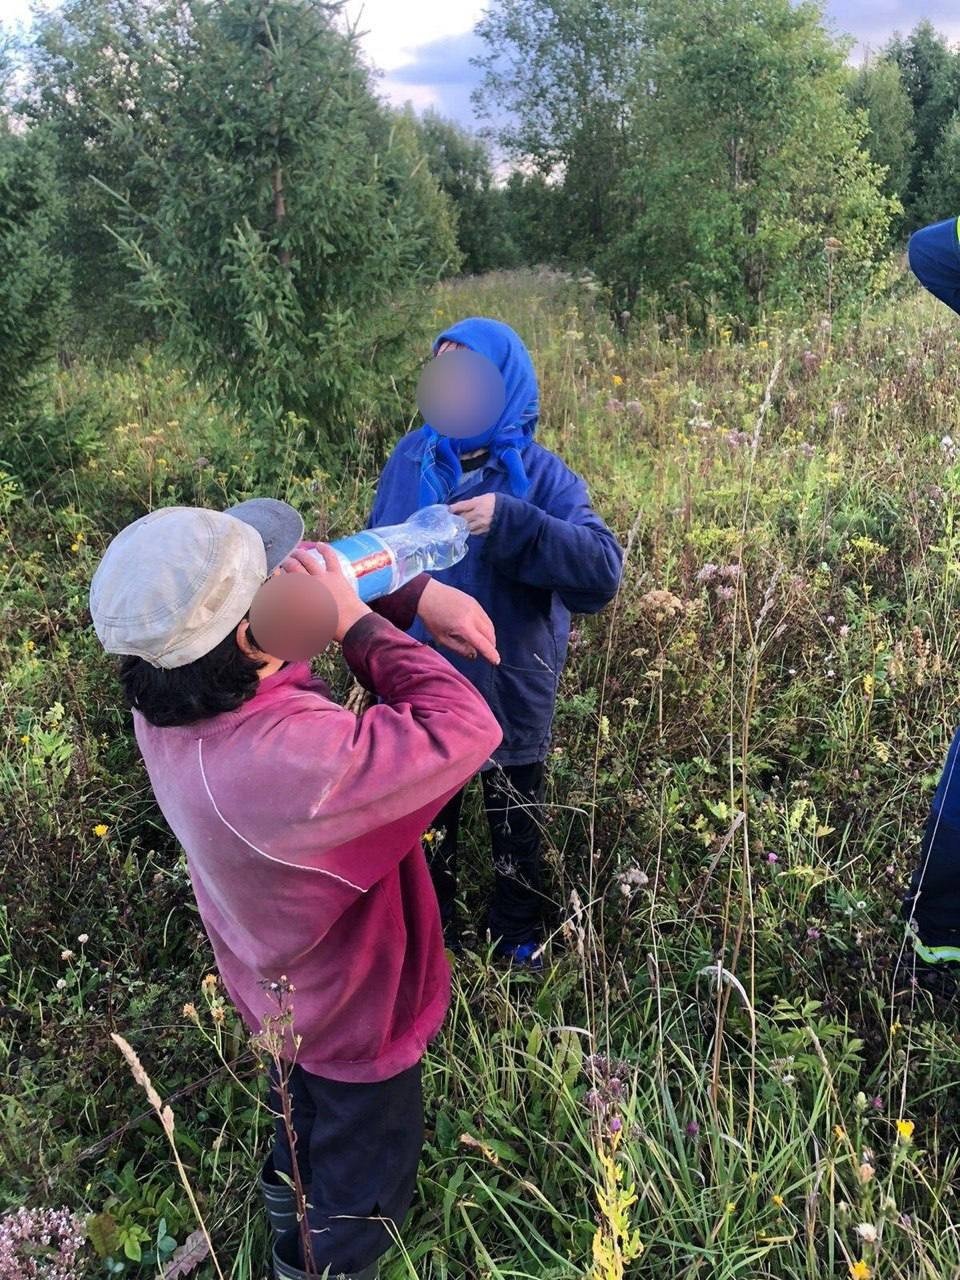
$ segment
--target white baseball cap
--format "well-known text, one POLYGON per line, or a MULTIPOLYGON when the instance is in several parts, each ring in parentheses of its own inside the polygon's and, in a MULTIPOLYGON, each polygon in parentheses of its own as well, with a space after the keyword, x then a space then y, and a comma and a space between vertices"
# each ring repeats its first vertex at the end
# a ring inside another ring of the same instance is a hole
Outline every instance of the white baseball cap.
POLYGON ((110 543, 93 578, 90 593, 90 608, 95 630, 107 653, 138 656, 157 668, 174 669, 195 661, 216 647, 243 620, 260 586, 302 539, 304 527, 301 516, 288 504, 272 499, 254 499, 222 512, 202 508, 172 507, 159 509, 127 526, 110 543))

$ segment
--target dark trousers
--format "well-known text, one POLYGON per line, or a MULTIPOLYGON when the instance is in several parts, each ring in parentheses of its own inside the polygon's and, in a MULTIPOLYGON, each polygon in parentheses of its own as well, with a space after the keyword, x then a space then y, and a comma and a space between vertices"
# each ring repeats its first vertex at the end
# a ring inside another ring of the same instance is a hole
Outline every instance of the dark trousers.
POLYGON ((960 947, 960 830, 938 811, 932 811, 928 819, 919 860, 904 902, 904 915, 915 922, 920 941, 929 947, 960 947))
MULTIPOLYGON (((391 1228, 399 1230, 412 1204, 424 1136, 421 1068, 420 1064, 384 1082, 367 1084, 333 1082, 294 1066, 289 1070, 288 1088, 291 1096, 298 1166, 307 1201, 307 1214, 316 1267, 321 1276, 329 1266, 331 1274, 358 1272, 376 1261, 393 1243, 391 1228)), ((277 1116, 274 1159, 276 1172, 292 1176, 293 1164, 274 1076, 269 1103, 277 1116)), ((295 1264, 304 1268, 302 1255, 295 1264)))
MULTIPOLYGON (((484 804, 491 837, 494 871, 494 889, 487 922, 492 938, 513 945, 541 936, 545 913, 542 837, 544 786, 544 762, 512 766, 497 766, 481 774, 484 804)), ((428 846, 428 857, 446 934, 455 931, 455 905, 457 885, 459 829, 464 795, 462 790, 445 807, 432 824, 438 838, 428 846)))

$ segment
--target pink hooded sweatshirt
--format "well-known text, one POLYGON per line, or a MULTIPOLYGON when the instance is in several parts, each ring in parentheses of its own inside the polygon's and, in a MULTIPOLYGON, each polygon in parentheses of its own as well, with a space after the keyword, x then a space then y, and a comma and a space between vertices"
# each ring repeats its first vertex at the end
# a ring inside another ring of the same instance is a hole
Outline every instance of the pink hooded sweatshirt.
POLYGON ((159 807, 185 851, 196 898, 226 988, 251 1031, 258 1031, 279 1009, 265 985, 285 975, 292 984, 293 1033, 301 1039, 295 1060, 310 1072, 338 1081, 374 1083, 414 1066, 442 1023, 449 1001, 450 978, 435 895, 419 838, 446 802, 485 763, 502 738, 500 729, 482 697, 444 659, 374 614, 353 625, 343 643, 343 655, 360 682, 382 700, 360 718, 331 700, 328 689, 304 664, 292 664, 262 682, 255 696, 236 710, 185 726, 157 728, 135 712, 136 735, 159 807))

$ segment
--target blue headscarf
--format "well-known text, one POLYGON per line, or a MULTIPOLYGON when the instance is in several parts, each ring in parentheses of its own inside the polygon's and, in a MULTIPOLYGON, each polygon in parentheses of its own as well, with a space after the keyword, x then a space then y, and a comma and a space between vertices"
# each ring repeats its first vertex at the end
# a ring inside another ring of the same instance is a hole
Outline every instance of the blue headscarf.
POLYGON ((462 478, 460 455, 485 448, 506 467, 512 494, 522 498, 530 487, 521 455, 534 438, 539 410, 539 395, 536 375, 527 348, 514 330, 502 322, 480 317, 472 317, 458 322, 438 336, 433 345, 434 353, 445 342, 456 342, 489 359, 501 371, 505 389, 505 406, 497 422, 483 434, 465 438, 449 438, 427 424, 421 429, 425 444, 421 465, 419 502, 421 507, 445 502, 462 478))

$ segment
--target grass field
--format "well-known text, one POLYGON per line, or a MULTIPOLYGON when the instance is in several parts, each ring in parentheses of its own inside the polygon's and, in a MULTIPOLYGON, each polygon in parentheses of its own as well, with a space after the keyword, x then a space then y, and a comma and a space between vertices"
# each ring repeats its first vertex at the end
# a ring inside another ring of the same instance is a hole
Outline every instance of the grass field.
MULTIPOLYGON (((959 1276, 957 1023, 940 1020, 912 984, 898 903, 957 711, 960 489, 956 331, 946 312, 911 293, 840 332, 816 315, 802 328, 774 321, 739 344, 721 322, 699 343, 673 318, 623 334, 610 327, 587 286, 532 273, 451 284, 436 293, 436 324, 477 311, 510 320, 530 343, 543 384, 543 439, 589 479, 594 501, 629 550, 618 604, 576 627, 550 762, 547 832, 559 920, 546 977, 504 976, 478 955, 458 964, 451 1017, 427 1061, 429 1138, 418 1204, 384 1277, 810 1280, 833 1277, 934 1280, 959 1276)), ((161 1127, 108 1034, 126 1036, 176 1117, 176 1144, 226 1277, 266 1276, 266 1233, 252 1183, 269 1131, 250 1042, 215 983, 182 857, 153 807, 110 670, 87 623, 86 586, 107 538, 159 502, 222 504, 247 495, 252 460, 270 448, 284 479, 278 488, 321 534, 349 532, 366 512, 381 436, 363 424, 351 464, 322 467, 289 431, 277 442, 256 441, 157 356, 116 369, 79 364, 61 373, 46 428, 18 447, 22 484, 0 476, 3 880, 0 950, 0 1206, 65 1205, 91 1221, 84 1275, 154 1276, 198 1226, 161 1127)), ((468 829, 468 907, 480 904, 486 863, 476 796, 468 829)), ((209 1258, 191 1274, 216 1275, 209 1258)))

